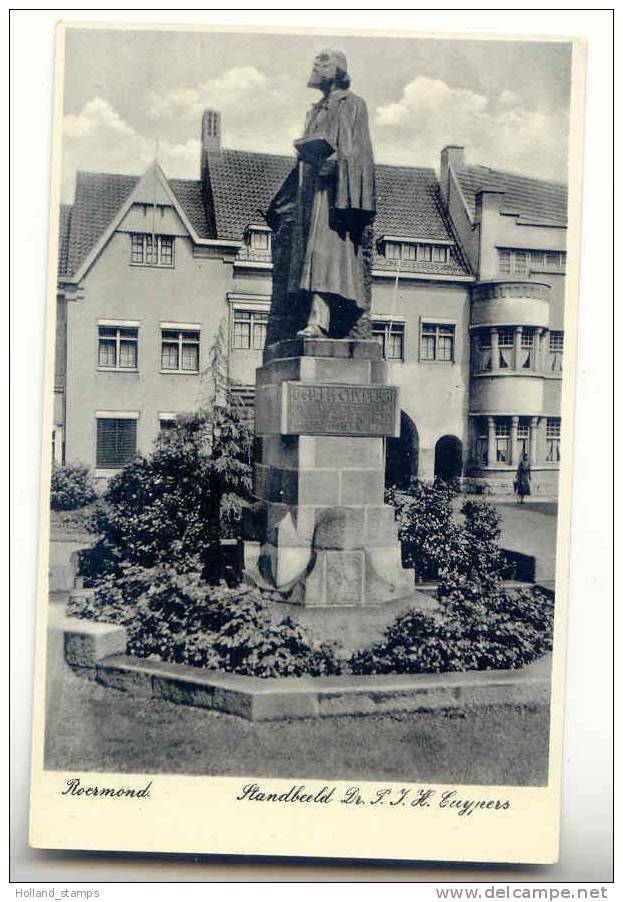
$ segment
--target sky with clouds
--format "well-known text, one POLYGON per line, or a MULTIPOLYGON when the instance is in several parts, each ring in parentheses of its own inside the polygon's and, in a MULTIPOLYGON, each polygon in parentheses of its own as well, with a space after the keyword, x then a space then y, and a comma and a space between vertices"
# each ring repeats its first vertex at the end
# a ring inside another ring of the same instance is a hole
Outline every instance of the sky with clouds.
POLYGON ((566 170, 571 51, 569 43, 530 41, 359 37, 339 35, 287 34, 91 29, 68 29, 66 46, 63 130, 63 201, 72 201, 76 169, 140 174, 156 155, 169 177, 198 178, 201 111, 208 107, 221 110, 223 143, 227 147, 285 154, 292 153, 292 141, 300 136, 307 108, 319 95, 305 86, 313 55, 323 46, 336 46, 347 54, 353 90, 367 100, 376 161, 438 168, 439 152, 445 144, 464 144, 468 162, 564 181, 566 170))

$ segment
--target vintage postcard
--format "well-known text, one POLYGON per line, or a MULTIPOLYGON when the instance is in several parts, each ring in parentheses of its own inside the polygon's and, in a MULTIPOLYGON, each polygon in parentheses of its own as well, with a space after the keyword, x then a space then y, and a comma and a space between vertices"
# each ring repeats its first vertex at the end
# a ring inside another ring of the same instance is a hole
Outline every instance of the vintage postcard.
POLYGON ((579 39, 123 25, 58 26, 51 219, 47 391, 31 802, 31 844, 42 848, 548 864, 558 856, 582 142, 585 44, 579 39))

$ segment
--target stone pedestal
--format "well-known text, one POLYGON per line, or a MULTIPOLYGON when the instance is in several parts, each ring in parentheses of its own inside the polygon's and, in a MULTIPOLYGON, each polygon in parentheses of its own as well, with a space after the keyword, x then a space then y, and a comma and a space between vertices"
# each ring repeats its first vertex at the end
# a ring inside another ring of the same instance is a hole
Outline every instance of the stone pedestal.
POLYGON ((245 523, 245 564, 248 576, 259 584, 277 591, 287 605, 308 608, 361 607, 394 602, 413 593, 412 572, 403 570, 393 507, 384 504, 385 437, 399 435, 400 409, 397 387, 387 385, 386 365, 377 342, 301 338, 278 343, 265 350, 265 364, 256 371, 256 431, 262 451, 254 473, 255 503, 245 523))

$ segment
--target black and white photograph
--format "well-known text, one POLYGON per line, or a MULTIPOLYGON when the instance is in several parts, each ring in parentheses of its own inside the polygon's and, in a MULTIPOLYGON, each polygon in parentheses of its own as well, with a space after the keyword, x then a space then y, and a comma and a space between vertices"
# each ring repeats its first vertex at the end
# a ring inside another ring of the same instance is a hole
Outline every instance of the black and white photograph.
POLYGON ((424 808, 499 832, 514 789, 543 789, 553 814, 541 859, 532 841, 516 860, 553 860, 559 783, 561 695, 552 691, 553 660, 564 666, 564 584, 570 481, 576 288, 579 180, 569 183, 570 145, 581 140, 581 109, 572 109, 574 77, 582 63, 581 42, 574 39, 348 34, 297 31, 77 25, 58 26, 56 147, 51 218, 50 360, 44 421, 46 592, 40 603, 44 689, 40 689, 41 770, 65 805, 107 804, 114 795, 148 807, 160 777, 231 778, 230 798, 260 819, 281 806, 424 808), (577 241, 568 241, 572 208, 577 241))

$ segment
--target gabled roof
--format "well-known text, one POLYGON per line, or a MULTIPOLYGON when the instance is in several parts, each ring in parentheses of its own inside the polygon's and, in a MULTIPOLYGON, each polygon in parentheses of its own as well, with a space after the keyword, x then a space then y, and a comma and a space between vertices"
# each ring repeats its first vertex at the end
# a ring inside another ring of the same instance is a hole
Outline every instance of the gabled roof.
POLYGON ((75 199, 72 209, 67 258, 67 264, 64 274, 70 275, 76 272, 99 238, 113 219, 139 180, 137 176, 131 176, 84 172, 78 171, 76 179, 75 199))
MULTIPOLYGON (((224 149, 208 154, 209 185, 212 209, 206 209, 202 182, 195 180, 168 179, 167 184, 198 238, 241 241, 247 225, 263 223, 261 211, 266 211, 274 195, 291 170, 295 162, 293 157, 224 149)), ((433 169, 378 165, 376 169, 377 191, 377 214, 374 227, 376 237, 384 235, 431 241, 454 242, 452 230, 440 204, 437 179, 433 169)), ((64 211, 66 241, 59 260, 59 275, 75 276, 129 199, 140 180, 137 176, 79 171, 77 175, 75 199, 70 215, 64 211)), ((469 270, 458 249, 447 263, 419 263, 409 261, 404 270, 451 275, 469 275, 469 270)), ((394 270, 395 263, 375 253, 374 267, 394 270)))
MULTIPOLYGON (((216 237, 239 240, 248 224, 262 222, 260 211, 266 211, 272 198, 295 164, 293 157, 224 149, 219 152, 209 152, 207 161, 213 200, 216 237)), ((376 238, 385 235, 416 239, 454 241, 453 236, 438 199, 438 182, 433 169, 384 165, 376 165, 377 211, 374 227, 376 238)), ((409 263, 409 271, 436 272, 447 274, 466 274, 470 271, 458 256, 447 264, 409 263)), ((375 254, 374 267, 388 266, 385 257, 375 254)), ((391 262, 388 267, 395 268, 395 263, 391 262)))
POLYGON ((482 166, 466 166, 452 167, 462 189, 471 217, 475 215, 475 196, 482 188, 496 188, 504 191, 501 206, 501 210, 518 213, 524 219, 565 226, 567 218, 567 186, 563 183, 519 175, 482 166))
MULTIPOLYGON (((66 252, 59 257, 59 275, 72 275, 76 273, 103 234, 113 221, 139 182, 141 177, 115 174, 78 171, 76 181, 75 199, 71 211, 66 239, 66 252)), ((208 225, 202 198, 200 181, 169 179, 168 184, 199 237, 209 237, 208 225)), ((61 217, 68 215, 61 209, 61 217)))

